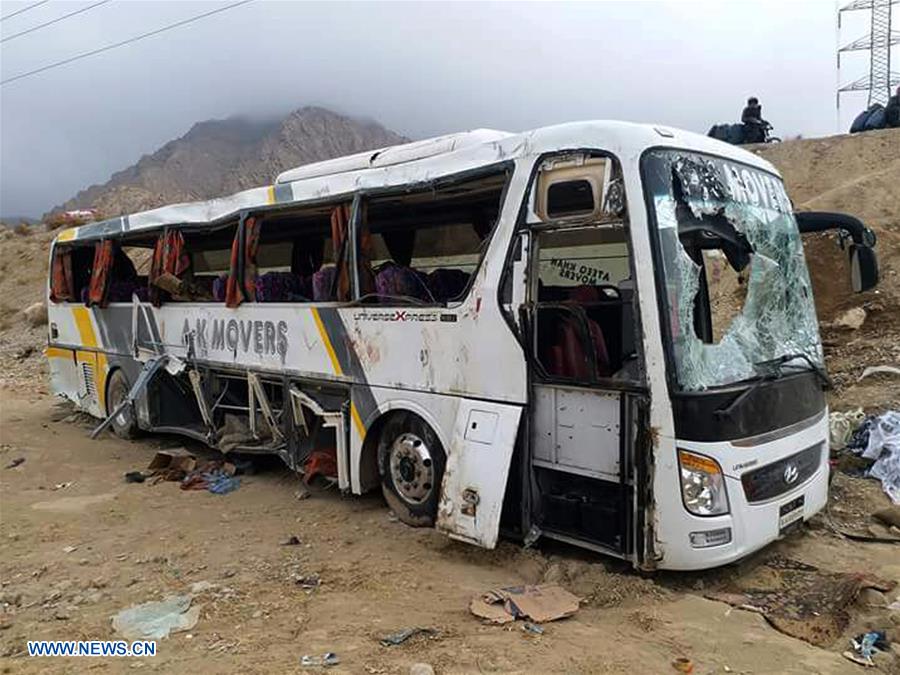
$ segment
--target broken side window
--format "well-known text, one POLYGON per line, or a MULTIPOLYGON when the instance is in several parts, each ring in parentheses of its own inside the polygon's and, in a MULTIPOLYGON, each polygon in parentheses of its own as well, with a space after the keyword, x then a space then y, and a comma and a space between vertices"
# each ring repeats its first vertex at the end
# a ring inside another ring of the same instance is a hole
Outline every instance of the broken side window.
POLYGON ((767 362, 799 353, 821 366, 823 357, 809 276, 796 223, 781 180, 766 172, 727 160, 674 150, 659 150, 645 155, 643 172, 655 219, 661 255, 661 273, 678 382, 684 390, 700 390, 764 375, 767 362))

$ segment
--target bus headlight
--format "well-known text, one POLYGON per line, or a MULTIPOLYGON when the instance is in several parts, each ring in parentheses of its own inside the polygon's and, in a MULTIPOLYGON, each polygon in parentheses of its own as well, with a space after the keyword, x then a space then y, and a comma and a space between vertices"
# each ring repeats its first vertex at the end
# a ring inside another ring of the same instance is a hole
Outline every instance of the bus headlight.
POLYGON ((718 463, 710 458, 683 450, 678 451, 682 495, 684 504, 688 511, 695 515, 704 516, 720 515, 728 513, 729 509, 724 476, 718 463))

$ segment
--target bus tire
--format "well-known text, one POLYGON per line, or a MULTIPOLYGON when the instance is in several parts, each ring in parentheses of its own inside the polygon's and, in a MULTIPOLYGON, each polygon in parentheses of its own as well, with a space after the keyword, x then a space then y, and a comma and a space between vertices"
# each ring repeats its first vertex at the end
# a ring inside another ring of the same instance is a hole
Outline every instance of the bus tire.
POLYGON ((426 422, 414 414, 403 413, 394 415, 383 427, 379 441, 378 462, 383 494, 388 505, 401 521, 413 527, 433 527, 436 520, 441 486, 446 460, 446 455, 437 437, 426 422))
MULTIPOLYGON (((122 370, 117 369, 112 372, 107 385, 106 402, 106 412, 109 416, 126 397, 130 390, 131 386, 122 370)), ((133 405, 129 405, 111 421, 110 427, 118 438, 129 440, 136 437, 139 430, 137 426, 133 405)))

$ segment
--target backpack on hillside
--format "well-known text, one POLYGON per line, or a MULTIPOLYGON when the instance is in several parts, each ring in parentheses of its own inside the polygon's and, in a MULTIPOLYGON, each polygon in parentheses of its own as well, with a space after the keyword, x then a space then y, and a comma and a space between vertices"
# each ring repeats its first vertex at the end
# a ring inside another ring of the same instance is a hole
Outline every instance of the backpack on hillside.
POLYGON ((860 113, 854 120, 850 129, 850 133, 856 133, 885 128, 886 124, 885 109, 881 104, 875 103, 867 109, 860 113))

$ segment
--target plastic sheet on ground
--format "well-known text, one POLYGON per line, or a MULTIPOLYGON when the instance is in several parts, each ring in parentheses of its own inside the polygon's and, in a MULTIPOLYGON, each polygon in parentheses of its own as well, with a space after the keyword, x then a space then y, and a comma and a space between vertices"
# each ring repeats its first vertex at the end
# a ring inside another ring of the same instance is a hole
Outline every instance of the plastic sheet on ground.
POLYGON ((894 504, 900 504, 900 411, 888 411, 867 423, 868 435, 865 446, 854 447, 851 443, 851 449, 864 458, 876 460, 869 470, 868 475, 881 481, 884 490, 894 504))
POLYGON ((199 607, 191 607, 192 598, 188 595, 172 595, 161 601, 153 601, 130 607, 112 617, 112 626, 115 632, 129 640, 144 639, 162 639, 168 637, 170 633, 188 630, 195 626, 199 618, 199 607))
POLYGON ((864 573, 835 573, 783 557, 774 557, 745 576, 718 591, 707 593, 708 598, 728 603, 738 608, 761 613, 773 627, 786 634, 806 641, 817 646, 826 647, 839 638, 850 624, 851 617, 849 611, 863 588, 874 588, 883 592, 891 591, 897 583, 864 573))

